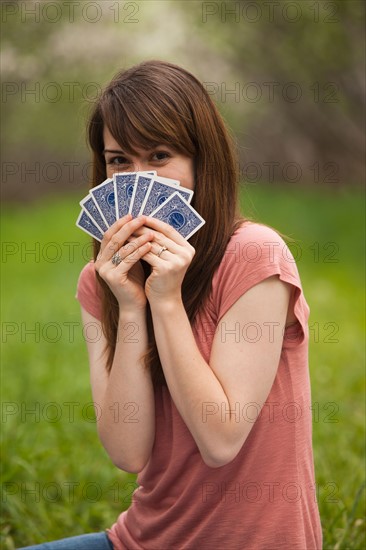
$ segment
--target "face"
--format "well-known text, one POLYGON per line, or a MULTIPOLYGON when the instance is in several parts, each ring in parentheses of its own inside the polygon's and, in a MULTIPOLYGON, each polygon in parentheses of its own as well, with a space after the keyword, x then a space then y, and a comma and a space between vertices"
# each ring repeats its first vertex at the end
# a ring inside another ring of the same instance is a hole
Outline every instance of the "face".
POLYGON ((137 149, 133 155, 123 152, 120 147, 111 134, 106 126, 103 133, 104 139, 104 154, 106 165, 107 177, 112 178, 113 174, 117 172, 156 171, 158 176, 175 179, 180 181, 181 186, 194 190, 194 176, 193 159, 177 152, 173 149, 165 145, 160 145, 151 150, 137 149))

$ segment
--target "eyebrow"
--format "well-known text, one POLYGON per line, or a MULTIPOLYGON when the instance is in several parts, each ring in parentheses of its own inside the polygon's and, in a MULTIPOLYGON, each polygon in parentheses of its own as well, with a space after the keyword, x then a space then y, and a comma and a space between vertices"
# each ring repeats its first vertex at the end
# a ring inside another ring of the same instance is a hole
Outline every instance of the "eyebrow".
POLYGON ((105 149, 103 152, 103 154, 108 153, 123 153, 123 151, 121 150, 115 150, 105 149))
MULTIPOLYGON (((123 155, 127 154, 122 150, 118 150, 104 149, 103 151, 103 155, 106 153, 119 154, 123 154, 123 155)), ((158 147, 163 147, 166 145, 162 144, 157 144, 159 145, 153 146, 149 149, 146 151, 149 153, 158 147)), ((169 147, 167 144, 166 147, 169 147)))

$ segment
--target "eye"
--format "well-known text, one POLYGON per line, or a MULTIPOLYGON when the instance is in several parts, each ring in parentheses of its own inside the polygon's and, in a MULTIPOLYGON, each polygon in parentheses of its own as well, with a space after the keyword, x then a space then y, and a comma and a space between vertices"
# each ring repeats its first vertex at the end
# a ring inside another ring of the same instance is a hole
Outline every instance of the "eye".
POLYGON ((116 157, 112 157, 106 160, 107 165, 123 165, 128 164, 128 160, 125 157, 121 156, 114 156, 116 157))
POLYGON ((153 154, 153 160, 159 161, 166 160, 166 159, 171 157, 170 153, 169 153, 165 151, 158 151, 153 154))

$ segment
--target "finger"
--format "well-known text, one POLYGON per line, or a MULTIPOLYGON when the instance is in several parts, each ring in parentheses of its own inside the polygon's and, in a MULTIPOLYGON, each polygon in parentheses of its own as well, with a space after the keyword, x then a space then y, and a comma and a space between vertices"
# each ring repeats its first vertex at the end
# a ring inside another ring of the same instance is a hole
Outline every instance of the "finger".
POLYGON ((176 256, 179 255, 179 250, 177 254, 174 250, 173 250, 168 247, 164 245, 159 244, 154 241, 153 240, 152 245, 151 252, 156 255, 159 259, 166 260, 172 259, 172 254, 176 256))
POLYGON ((183 237, 172 227, 170 225, 160 221, 153 218, 146 217, 146 223, 136 231, 137 236, 144 233, 144 232, 153 231, 155 236, 154 240, 162 246, 166 246, 173 252, 178 253, 182 248, 190 250, 193 252, 195 250, 189 242, 183 237), (151 228, 149 226, 154 224, 149 221, 157 222, 157 227, 159 224, 159 229, 151 228))
POLYGON ((191 246, 192 250, 187 249, 180 248, 179 254, 172 253, 170 250, 162 248, 161 246, 157 247, 156 248, 156 244, 153 240, 151 250, 142 258, 153 267, 163 266, 167 261, 175 265, 180 268, 185 265, 188 267, 192 260, 195 252, 195 249, 191 246))
POLYGON ((113 236, 115 234, 127 223, 132 219, 132 214, 128 214, 123 217, 117 220, 105 233, 102 240, 101 245, 100 253, 102 253, 105 247, 113 236))
POLYGON ((146 251, 146 252, 141 258, 153 267, 163 266, 164 260, 151 251, 151 249, 146 251))
POLYGON ((142 235, 153 234, 154 249, 157 253, 164 245, 171 253, 178 254, 182 251, 182 246, 176 243, 164 235, 160 232, 150 229, 144 226, 141 227, 132 235, 136 237, 142 235))
POLYGON ((182 246, 187 244, 187 241, 180 234, 180 233, 168 224, 162 221, 152 217, 146 215, 146 221, 144 225, 149 228, 151 228, 162 233, 162 234, 170 239, 174 242, 182 246))
POLYGON ((123 246, 131 235, 140 227, 145 223, 145 217, 143 216, 131 220, 124 224, 117 232, 113 233, 108 242, 105 246, 102 253, 102 258, 107 261, 111 259, 114 254, 123 246))
POLYGON ((140 259, 145 257, 146 255, 150 253, 151 247, 151 242, 149 241, 143 244, 125 257, 118 266, 114 267, 118 272, 122 274, 128 272, 134 264, 136 264, 140 259))
POLYGON ((137 238, 130 237, 127 241, 127 243, 121 247, 118 251, 119 255, 123 261, 129 256, 131 255, 139 248, 147 242, 151 241, 153 238, 152 232, 146 233, 137 238))

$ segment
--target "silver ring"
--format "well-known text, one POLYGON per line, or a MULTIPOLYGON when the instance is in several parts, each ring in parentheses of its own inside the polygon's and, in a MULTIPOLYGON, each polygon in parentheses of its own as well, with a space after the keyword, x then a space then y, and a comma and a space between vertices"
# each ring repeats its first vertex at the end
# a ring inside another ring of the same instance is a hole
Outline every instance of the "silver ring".
POLYGON ((160 250, 156 255, 158 256, 156 257, 160 257, 163 252, 168 250, 168 248, 164 246, 162 246, 160 250))
POLYGON ((122 259, 118 252, 116 252, 112 257, 112 264, 116 266, 118 266, 122 261, 122 259))

